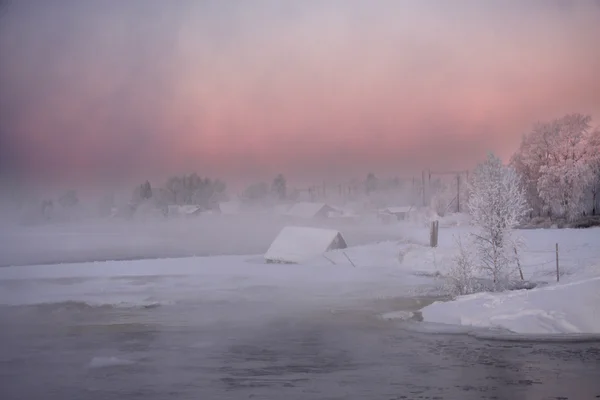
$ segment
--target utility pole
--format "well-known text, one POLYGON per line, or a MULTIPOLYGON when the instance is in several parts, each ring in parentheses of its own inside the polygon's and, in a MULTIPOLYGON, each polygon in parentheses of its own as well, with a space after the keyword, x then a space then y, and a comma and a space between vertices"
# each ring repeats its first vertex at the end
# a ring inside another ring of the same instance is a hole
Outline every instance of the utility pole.
POLYGON ((559 249, 558 244, 557 242, 555 246, 556 258, 556 281, 558 282, 560 281, 559 266, 559 249))
POLYGON ((461 213, 460 212, 460 174, 457 174, 457 212, 461 213))
POLYGON ((425 188, 425 170, 423 170, 422 173, 422 206, 425 207, 426 205, 425 188))
POLYGON ((432 170, 428 169, 428 193, 431 197, 431 177, 432 173, 431 175, 431 171, 432 170))

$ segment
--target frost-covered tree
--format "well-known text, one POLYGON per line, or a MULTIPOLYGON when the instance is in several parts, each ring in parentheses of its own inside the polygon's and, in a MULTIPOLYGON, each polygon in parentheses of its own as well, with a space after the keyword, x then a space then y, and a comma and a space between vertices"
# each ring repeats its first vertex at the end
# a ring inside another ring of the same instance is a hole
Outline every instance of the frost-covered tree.
POLYGON ((219 180, 212 180, 208 178, 202 178, 195 173, 188 175, 170 177, 165 184, 165 188, 169 194, 163 197, 174 204, 181 205, 189 204, 200 205, 206 207, 210 207, 216 202, 223 201, 227 198, 226 191, 226 184, 219 180))
POLYGON ((574 219, 582 213, 584 209, 584 196, 585 190, 592 180, 593 175, 589 165, 582 160, 567 159, 559 164, 542 167, 538 185, 539 194, 545 201, 552 212, 556 215, 563 216, 570 220, 574 219))
POLYGON ((529 210, 525 193, 519 176, 513 167, 503 165, 499 158, 490 153, 485 161, 477 166, 470 183, 470 190, 471 194, 467 205, 472 218, 472 223, 475 227, 473 238, 476 249, 478 267, 493 279, 494 284, 498 287, 507 279, 511 271, 509 267, 514 258, 513 254, 519 242, 515 238, 512 232, 529 210))
POLYGON ((365 190, 367 195, 371 194, 371 193, 376 191, 378 189, 379 181, 377 177, 376 177, 374 173, 369 173, 365 181, 365 190))
POLYGON ((538 123, 534 125, 533 129, 530 133, 523 136, 520 147, 516 153, 512 157, 511 164, 521 176, 522 182, 525 189, 528 202, 535 214, 541 215, 547 207, 545 201, 540 195, 538 189, 538 182, 541 176, 541 169, 546 166, 555 158, 553 153, 559 130, 559 123, 557 119, 548 123, 538 123))
POLYGON ((592 215, 597 215, 600 211, 598 208, 598 203, 600 199, 600 129, 596 129, 590 137, 588 144, 591 150, 589 160, 591 178, 589 184, 589 192, 591 196, 591 211, 592 215))
POLYGON ((524 136, 519 149, 513 157, 511 163, 520 174, 525 188, 528 200, 535 213, 549 212, 553 215, 572 219, 578 216, 584 209, 585 192, 589 188, 594 175, 592 171, 596 155, 600 153, 600 144, 594 144, 594 133, 590 132, 591 117, 580 114, 570 114, 546 123, 537 123, 531 133, 524 136))
POLYGON ((132 203, 137 204, 149 199, 152 197, 152 189, 151 185, 149 181, 145 181, 145 182, 135 188, 132 195, 132 203))
POLYGON ((572 220, 581 214, 584 208, 584 194, 593 177, 592 170, 592 161, 596 156, 597 149, 591 148, 591 142, 590 127, 591 117, 578 114, 572 114, 555 121, 555 133, 552 138, 551 153, 547 163, 540 168, 540 176, 538 180, 538 191, 548 208, 556 215, 564 216, 572 220))
POLYGON ((447 278, 446 289, 454 296, 471 294, 477 292, 476 278, 477 272, 475 256, 474 252, 467 246, 463 245, 462 239, 460 237, 455 238, 458 248, 458 252, 454 258, 453 258, 447 274, 447 278))
POLYGON ((271 188, 271 192, 280 200, 284 200, 286 199, 287 189, 286 180, 285 178, 282 174, 278 174, 274 179, 271 188))

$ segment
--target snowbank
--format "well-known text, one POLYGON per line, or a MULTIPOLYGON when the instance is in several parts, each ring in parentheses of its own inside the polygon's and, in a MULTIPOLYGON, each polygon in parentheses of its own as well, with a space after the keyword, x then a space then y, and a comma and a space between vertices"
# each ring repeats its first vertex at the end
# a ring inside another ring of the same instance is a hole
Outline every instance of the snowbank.
POLYGON ((461 297, 455 301, 435 303, 423 309, 422 314, 425 321, 476 327, 503 328, 520 334, 564 334, 587 333, 600 334, 600 276, 581 281, 555 285, 538 289, 499 293, 482 293, 461 297))
POLYGON ((298 263, 322 254, 329 250, 347 248, 346 243, 339 231, 329 229, 325 229, 304 227, 292 227, 290 226, 283 229, 272 243, 265 255, 265 259, 270 262, 298 263))

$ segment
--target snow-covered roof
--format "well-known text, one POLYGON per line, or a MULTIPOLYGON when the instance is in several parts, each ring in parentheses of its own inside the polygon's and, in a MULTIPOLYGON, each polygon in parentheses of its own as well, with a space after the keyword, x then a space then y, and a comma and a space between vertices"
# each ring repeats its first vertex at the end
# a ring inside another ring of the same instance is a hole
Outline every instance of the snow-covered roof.
POLYGON ((412 207, 410 206, 397 206, 395 207, 389 207, 385 208, 381 211, 386 212, 393 214, 406 213, 407 213, 411 211, 412 207))
POLYGON ((293 205, 287 212, 286 214, 290 216, 301 218, 312 218, 316 216, 324 209, 327 211, 333 211, 334 209, 330 206, 324 203, 310 202, 298 202, 293 205))
POLYGON ((241 207, 241 203, 237 201, 230 201, 226 202, 223 202, 219 203, 219 209, 222 214, 238 214, 240 211, 241 207))
POLYGON ((265 259, 272 262, 297 263, 324 253, 329 250, 337 248, 347 248, 346 244, 340 232, 336 230, 305 227, 288 226, 284 228, 275 239, 265 254, 265 259))
POLYGON ((179 213, 187 215, 190 215, 195 213, 199 211, 202 211, 202 207, 198 206, 188 205, 184 205, 186 206, 179 206, 179 213))

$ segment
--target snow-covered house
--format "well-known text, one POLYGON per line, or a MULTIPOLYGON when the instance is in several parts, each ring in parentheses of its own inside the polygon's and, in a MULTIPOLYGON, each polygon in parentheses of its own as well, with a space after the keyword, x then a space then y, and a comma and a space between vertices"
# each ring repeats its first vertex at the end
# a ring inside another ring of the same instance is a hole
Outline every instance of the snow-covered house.
POLYGON ((403 206, 399 207, 388 207, 380 210, 379 213, 384 219, 386 215, 387 216, 392 216, 399 220, 406 220, 413 209, 413 207, 409 206, 403 206))
POLYGON ((166 215, 166 210, 162 209, 155 204, 151 201, 145 201, 135 206, 133 214, 134 218, 144 219, 149 218, 164 218, 166 215))
POLYGON ((316 218, 328 218, 330 213, 337 210, 325 203, 309 202, 297 202, 287 211, 286 215, 297 218, 309 219, 316 218))
POLYGON ((267 263, 298 263, 303 261, 320 255, 330 250, 347 248, 347 245, 339 230, 289 226, 282 229, 269 248, 264 257, 267 263))

